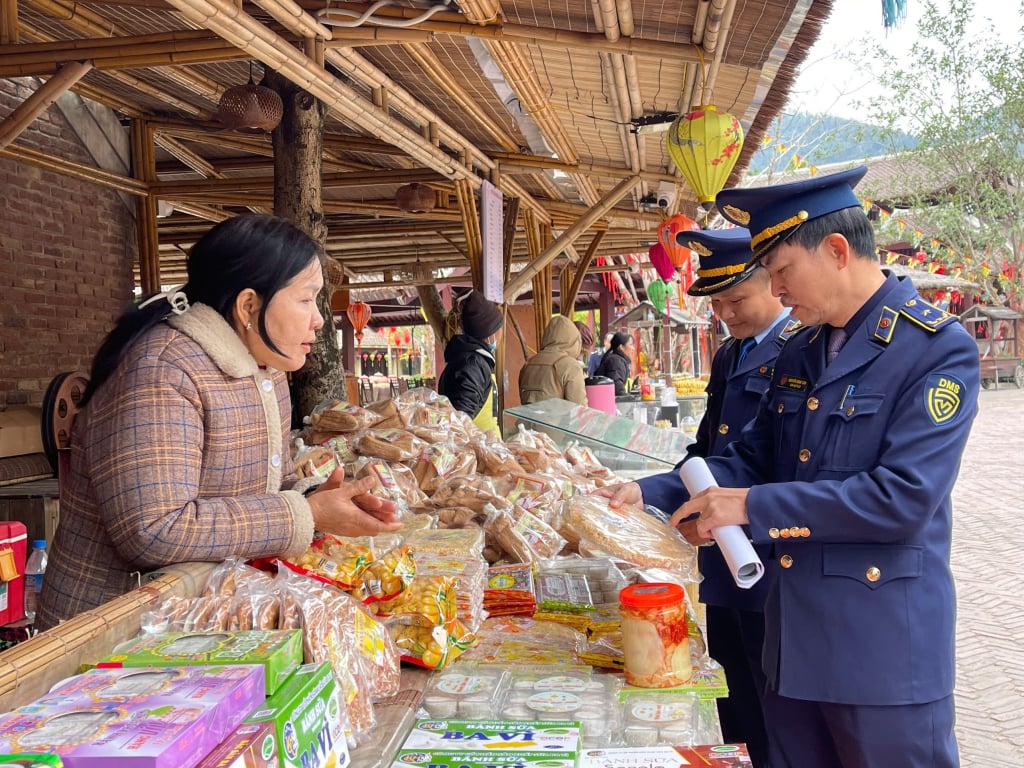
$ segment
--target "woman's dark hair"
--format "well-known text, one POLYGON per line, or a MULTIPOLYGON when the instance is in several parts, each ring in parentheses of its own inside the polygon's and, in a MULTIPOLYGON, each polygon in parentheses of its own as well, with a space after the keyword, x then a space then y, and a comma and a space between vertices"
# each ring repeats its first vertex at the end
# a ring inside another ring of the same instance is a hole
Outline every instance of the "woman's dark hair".
POLYGON ((621 332, 617 332, 613 334, 610 346, 610 351, 616 350, 629 343, 631 337, 627 333, 621 332))
MULTIPOLYGON (((281 353, 266 332, 265 311, 276 293, 316 260, 322 261, 324 255, 319 245, 304 232, 286 220, 268 215, 246 214, 223 221, 212 228, 192 247, 187 260, 188 281, 181 289, 191 303, 202 303, 217 311, 230 325, 233 321, 232 313, 236 298, 246 288, 252 289, 262 300, 258 321, 258 334, 271 350, 281 353)), ((143 306, 133 305, 125 310, 99 348, 92 362, 89 383, 78 406, 84 406, 96 391, 117 368, 125 352, 142 334, 166 318, 171 310, 168 302, 159 299, 143 306)))
POLYGON ((812 219, 801 225, 786 240, 794 245, 812 250, 832 233, 838 233, 845 237, 856 255, 863 258, 876 259, 876 246, 874 232, 868 219, 860 207, 843 209, 812 219))

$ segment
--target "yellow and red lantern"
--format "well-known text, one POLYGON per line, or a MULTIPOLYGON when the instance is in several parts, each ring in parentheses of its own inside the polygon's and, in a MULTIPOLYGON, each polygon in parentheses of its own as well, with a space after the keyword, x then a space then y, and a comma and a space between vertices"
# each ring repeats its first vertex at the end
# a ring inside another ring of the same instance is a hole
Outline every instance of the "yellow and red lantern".
POLYGON ((361 343, 364 333, 363 333, 372 314, 371 306, 363 302, 354 302, 349 304, 346 314, 354 329, 357 342, 357 346, 361 348, 361 343))
POLYGON ((744 133, 738 119, 727 113, 719 113, 713 105, 703 105, 694 108, 691 112, 680 115, 671 125, 666 138, 668 155, 694 191, 700 204, 707 207, 714 202, 716 195, 724 186, 739 157, 743 144, 744 133))

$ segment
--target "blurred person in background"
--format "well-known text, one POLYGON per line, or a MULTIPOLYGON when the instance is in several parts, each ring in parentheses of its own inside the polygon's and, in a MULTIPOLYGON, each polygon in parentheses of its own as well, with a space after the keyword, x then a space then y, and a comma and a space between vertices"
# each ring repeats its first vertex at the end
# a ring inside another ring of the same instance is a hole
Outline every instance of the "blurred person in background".
POLYGON ((497 404, 495 371, 496 361, 494 356, 504 324, 504 315, 499 307, 485 298, 482 293, 474 290, 465 296, 457 306, 457 312, 463 332, 452 337, 444 349, 445 367, 438 381, 438 392, 450 400, 454 408, 469 415, 479 428, 496 435, 500 435, 497 417, 497 404))
POLYGON ((581 350, 581 334, 576 325, 567 317, 555 314, 550 320, 544 332, 540 351, 529 359, 519 373, 519 390, 521 403, 528 404, 557 397, 581 405, 586 405, 585 375, 579 359, 581 350))
POLYGON ((634 350, 635 343, 632 337, 622 332, 612 333, 608 352, 606 352, 594 374, 595 377, 602 376, 609 378, 614 382, 616 396, 623 396, 628 394, 627 383, 629 381, 632 367, 632 360, 630 356, 634 350))

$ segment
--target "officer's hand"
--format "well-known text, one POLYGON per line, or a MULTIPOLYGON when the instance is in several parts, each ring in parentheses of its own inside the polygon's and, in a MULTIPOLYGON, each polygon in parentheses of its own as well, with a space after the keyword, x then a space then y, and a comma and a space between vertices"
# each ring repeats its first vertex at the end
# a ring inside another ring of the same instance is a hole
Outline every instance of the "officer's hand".
POLYGON ((641 488, 637 483, 633 482, 627 483, 619 483, 606 486, 596 489, 592 494, 604 497, 609 499, 609 507, 618 508, 625 504, 630 504, 643 505, 643 497, 641 488))
POLYGON ((343 470, 338 469, 308 497, 316 530, 348 537, 371 536, 400 529, 401 525, 396 514, 396 506, 393 501, 381 499, 370 492, 375 486, 373 478, 365 477, 353 482, 345 482, 343 470))
POLYGON ((697 517, 692 517, 680 522, 675 526, 686 540, 693 546, 702 546, 710 544, 713 540, 707 537, 703 537, 698 533, 697 526, 697 517))
POLYGON ((694 496, 674 513, 669 521, 669 525, 676 526, 685 519, 696 515, 696 529, 698 536, 704 539, 710 539, 712 529, 725 525, 741 525, 747 523, 746 500, 750 489, 711 487, 694 496))

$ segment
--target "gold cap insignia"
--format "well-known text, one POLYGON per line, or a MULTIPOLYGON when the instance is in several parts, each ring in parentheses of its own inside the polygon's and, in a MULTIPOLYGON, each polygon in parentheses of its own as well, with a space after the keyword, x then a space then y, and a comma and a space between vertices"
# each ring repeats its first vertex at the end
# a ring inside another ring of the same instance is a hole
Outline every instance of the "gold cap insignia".
POLYGON ((742 226, 747 226, 750 221, 750 213, 731 205, 727 205, 722 208, 722 212, 730 218, 742 226))
POLYGON ((708 257, 714 253, 703 244, 696 241, 691 240, 687 242, 687 247, 702 257, 708 257))

